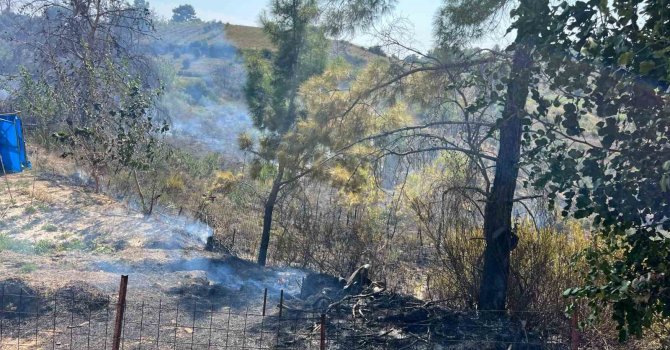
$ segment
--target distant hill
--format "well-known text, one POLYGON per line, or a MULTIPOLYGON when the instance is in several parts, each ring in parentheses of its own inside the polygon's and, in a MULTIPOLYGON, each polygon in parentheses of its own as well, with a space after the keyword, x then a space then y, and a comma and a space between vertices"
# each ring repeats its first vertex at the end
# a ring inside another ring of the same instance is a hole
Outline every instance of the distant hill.
MULTIPOLYGON (((264 49, 273 50, 274 48, 272 44, 261 28, 248 26, 238 25, 226 24, 224 29, 226 36, 235 46, 241 50, 259 50, 264 49)), ((334 56, 344 57, 351 63, 355 65, 359 65, 381 56, 371 52, 364 48, 345 41, 331 41, 331 54, 334 56)))
MULTIPOLYGON (((274 51, 273 45, 261 28, 215 22, 186 22, 184 23, 159 23, 156 28, 155 39, 146 42, 147 52, 156 57, 166 88, 161 109, 169 114, 174 125, 173 136, 183 144, 221 152, 232 155, 239 155, 236 140, 239 133, 252 127, 243 96, 243 87, 246 76, 243 53, 264 50, 274 51)), ((331 47, 331 57, 342 57, 355 67, 363 67, 371 60, 379 56, 363 48, 344 41, 333 41, 331 47)))
MULTIPOLYGON (((198 21, 181 23, 167 22, 157 23, 155 33, 143 40, 140 50, 154 59, 164 90, 158 111, 172 121, 172 136, 178 146, 222 152, 229 155, 240 155, 236 140, 240 132, 251 129, 252 125, 245 103, 243 89, 246 80, 245 53, 263 50, 275 51, 273 45, 261 28, 217 22, 203 22, 198 21)), ((17 76, 20 66, 33 62, 31 48, 18 45, 18 41, 31 42, 29 34, 18 31, 7 32, 7 28, 21 28, 21 23, 29 20, 27 16, 11 14, 0 14, 0 23, 12 24, 0 29, 0 97, 0 101, 8 96, 8 91, 2 90, 6 77, 17 76), (8 40, 12 36, 21 40, 8 40)), ((332 41, 330 57, 341 57, 357 68, 363 67, 371 60, 379 56, 363 48, 344 41, 332 41)))
MULTIPOLYGON (((199 42, 204 42, 210 45, 219 45, 227 43, 242 52, 247 51, 269 50, 274 51, 274 46, 261 27, 230 24, 225 24, 218 22, 187 22, 179 23, 169 22, 159 24, 156 28, 158 38, 167 43, 171 43, 175 45, 188 45, 199 42)), ((331 55, 346 58, 350 63, 358 66, 362 63, 366 63, 372 59, 381 57, 378 54, 371 52, 365 48, 345 41, 333 40, 331 47, 331 55)))

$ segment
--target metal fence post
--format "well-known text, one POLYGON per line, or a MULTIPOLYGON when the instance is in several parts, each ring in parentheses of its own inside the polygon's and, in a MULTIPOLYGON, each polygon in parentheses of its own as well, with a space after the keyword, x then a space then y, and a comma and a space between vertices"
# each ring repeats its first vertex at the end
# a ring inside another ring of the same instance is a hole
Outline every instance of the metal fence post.
POLYGON ((571 329, 570 350, 578 350, 580 344, 579 321, 579 308, 580 307, 576 306, 573 311, 571 319, 571 329))
POLYGON ((264 317, 266 313, 267 295, 267 288, 264 289, 263 303, 262 316, 264 317))
POLYGON ((128 275, 122 275, 120 283, 118 299, 116 307, 116 311, 115 326, 114 330, 113 339, 112 350, 118 350, 120 349, 122 329, 123 329, 123 317, 125 309, 128 279, 128 275))
POLYGON ((284 293, 283 288, 280 292, 280 296, 279 311, 279 318, 283 317, 282 316, 283 308, 284 297, 284 293))
POLYGON ((320 326, 320 350, 325 350, 326 348, 326 317, 325 313, 321 313, 320 326))

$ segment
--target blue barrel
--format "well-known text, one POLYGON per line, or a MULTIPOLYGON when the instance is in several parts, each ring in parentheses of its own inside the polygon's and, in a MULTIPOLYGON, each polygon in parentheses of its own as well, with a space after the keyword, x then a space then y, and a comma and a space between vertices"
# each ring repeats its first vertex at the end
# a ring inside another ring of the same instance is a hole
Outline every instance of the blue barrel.
MULTIPOLYGON (((28 161, 22 125, 20 118, 15 114, 0 114, 0 155, 5 173, 17 173, 31 167, 30 161, 28 161)), ((2 169, 0 167, 0 176, 2 169)))

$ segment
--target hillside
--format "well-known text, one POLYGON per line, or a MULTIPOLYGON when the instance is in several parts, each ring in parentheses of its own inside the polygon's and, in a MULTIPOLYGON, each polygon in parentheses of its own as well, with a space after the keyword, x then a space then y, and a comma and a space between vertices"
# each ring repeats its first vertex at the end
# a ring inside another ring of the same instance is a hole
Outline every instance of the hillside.
MULTIPOLYGON (((256 27, 214 22, 188 22, 178 23, 170 22, 160 24, 156 27, 158 38, 162 41, 176 45, 188 45, 195 42, 205 42, 210 45, 219 45, 227 43, 241 51, 269 50, 273 51, 274 47, 270 40, 260 27, 256 27)), ((380 57, 364 48, 348 42, 339 40, 332 40, 332 55, 344 56, 350 59, 350 63, 365 62, 380 57)))
MULTIPOLYGON (((156 24, 156 31, 146 38, 139 49, 155 61, 156 74, 164 88, 161 102, 158 106, 158 112, 172 121, 171 137, 177 146, 200 150, 220 152, 233 157, 241 157, 236 141, 239 134, 253 127, 244 102, 243 88, 246 78, 244 54, 261 50, 274 50, 272 44, 261 28, 215 22, 186 22, 182 23, 163 22, 156 24)), ((0 33, 0 61, 7 62, 0 67, 0 99, 6 99, 15 83, 7 83, 5 78, 16 77, 22 64, 33 61, 28 47, 21 47, 17 42, 31 42, 28 32, 17 31, 13 32, 2 29, 0 33)), ((342 57, 355 67, 361 67, 377 56, 363 48, 343 41, 332 41, 330 57, 342 57)), ((29 22, 26 16, 12 14, 0 14, 1 20, 17 27, 29 22)))
MULTIPOLYGON (((225 153, 232 156, 239 156, 236 140, 240 132, 251 129, 252 125, 246 109, 242 88, 246 77, 243 54, 247 52, 262 50, 273 50, 272 44, 261 28, 213 22, 187 22, 185 23, 164 23, 157 26, 156 39, 146 43, 147 52, 155 57, 166 89, 161 109, 169 115, 173 123, 173 137, 178 140, 180 145, 225 153)), ((342 41, 333 41, 331 47, 331 57, 342 57, 355 67, 361 67, 371 60, 378 56, 361 47, 342 41)))
MULTIPOLYGON (((261 28, 241 25, 226 24, 224 29, 226 38, 236 47, 241 50, 261 50, 263 49, 274 50, 274 47, 261 28)), ((331 55, 334 57, 343 57, 350 63, 359 66, 365 63, 380 56, 371 52, 364 48, 348 42, 334 39, 331 43, 331 55)))
MULTIPOLYGON (((145 216, 135 212, 124 203, 107 195, 94 193, 82 180, 75 164, 52 156, 36 160, 42 169, 58 168, 58 172, 34 170, 8 175, 2 180, 13 195, 0 196, 0 284, 3 332, 0 336, 0 344, 21 344, 21 349, 72 348, 109 348, 119 275, 128 275, 128 287, 123 344, 129 349, 150 348, 160 349, 211 348, 249 349, 244 344, 259 344, 258 349, 307 349, 326 337, 314 324, 326 325, 329 348, 376 349, 474 349, 489 345, 493 337, 502 344, 542 344, 542 336, 526 329, 524 323, 515 320, 491 325, 491 319, 478 313, 447 309, 437 301, 431 303, 387 289, 384 282, 376 281, 363 289, 355 284, 347 290, 345 279, 292 267, 265 268, 233 256, 205 251, 203 240, 211 231, 207 226, 191 218, 163 213, 145 216), (373 315, 364 323, 351 310, 373 315), (424 347, 410 347, 427 334, 424 347)), ((552 348, 565 349, 563 341, 558 336, 547 343, 552 348)), ((360 275, 352 274, 349 281, 360 275)))

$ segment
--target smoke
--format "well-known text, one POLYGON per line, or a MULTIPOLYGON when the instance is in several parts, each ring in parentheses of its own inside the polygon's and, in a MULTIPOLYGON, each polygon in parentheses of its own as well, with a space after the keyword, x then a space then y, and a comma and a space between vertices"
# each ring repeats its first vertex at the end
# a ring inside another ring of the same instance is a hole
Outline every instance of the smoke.
POLYGON ((199 220, 181 215, 174 215, 163 213, 159 209, 154 212, 154 216, 150 220, 156 220, 161 222, 161 223, 170 227, 175 231, 181 233, 173 236, 173 238, 182 237, 196 239, 203 247, 206 243, 208 238, 214 234, 214 231, 211 227, 199 220))
POLYGON ((237 144, 237 138, 240 133, 250 130, 252 126, 246 106, 236 103, 238 102, 220 105, 208 99, 199 102, 203 105, 203 110, 198 111, 196 115, 188 117, 172 115, 172 129, 171 136, 175 143, 190 148, 197 148, 220 153, 229 156, 239 158, 242 154, 237 144))
POLYGON ((247 76, 244 60, 237 48, 225 37, 225 24, 218 22, 168 23, 157 26, 158 39, 147 44, 146 51, 156 58, 160 79, 166 89, 157 109, 172 123, 171 137, 175 145, 217 152, 237 158, 241 156, 237 146, 237 135, 252 128, 251 119, 245 103, 243 90, 247 76))
POLYGON ((294 268, 263 268, 255 264, 232 257, 218 259, 199 256, 197 257, 180 259, 166 263, 162 263, 151 260, 133 263, 100 261, 95 264, 95 268, 102 271, 117 274, 129 274, 134 281, 147 282, 153 277, 158 276, 163 280, 170 280, 169 276, 175 274, 181 276, 184 272, 194 276, 204 275, 210 283, 221 285, 229 290, 244 291, 252 295, 259 295, 266 287, 269 294, 276 296, 282 291, 287 295, 299 296, 303 279, 308 275, 306 271, 294 268))
POLYGON ((208 279, 213 282, 218 283, 230 289, 247 290, 254 290, 258 291, 268 288, 268 292, 272 294, 278 294, 281 290, 290 295, 299 295, 302 279, 307 275, 304 271, 292 268, 264 269, 252 264, 236 259, 219 259, 195 258, 188 260, 180 261, 168 267, 172 271, 205 271, 208 279))
POLYGON ((182 283, 185 276, 202 276, 211 284, 217 284, 229 290, 244 291, 252 296, 261 295, 265 287, 271 295, 278 295, 282 289, 286 295, 299 296, 303 278, 308 274, 304 270, 293 268, 264 268, 254 263, 231 256, 219 257, 203 250, 208 237, 215 231, 206 224, 198 220, 181 215, 174 215, 162 208, 157 208, 152 216, 137 216, 138 222, 133 225, 132 233, 143 240, 142 249, 154 251, 159 250, 165 253, 163 258, 147 258, 129 261, 120 261, 101 256, 94 265, 95 269, 116 274, 129 274, 139 287, 150 288, 152 283, 161 282, 172 288, 182 283))

